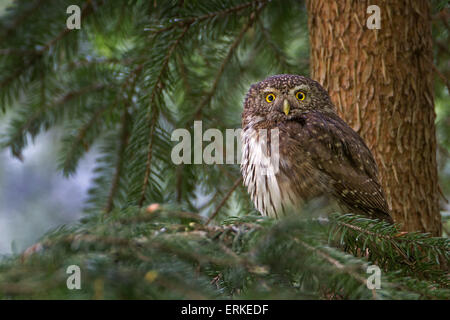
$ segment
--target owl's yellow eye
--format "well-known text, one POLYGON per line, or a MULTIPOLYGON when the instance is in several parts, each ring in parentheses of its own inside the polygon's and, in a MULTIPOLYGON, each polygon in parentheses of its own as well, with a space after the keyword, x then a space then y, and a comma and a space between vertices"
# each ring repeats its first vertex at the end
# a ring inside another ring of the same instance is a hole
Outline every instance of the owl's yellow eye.
POLYGON ((296 93, 296 98, 301 101, 305 99, 306 96, 303 92, 299 91, 296 93))
POLYGON ((275 95, 271 93, 266 96, 266 101, 270 103, 274 101, 275 99, 275 95))

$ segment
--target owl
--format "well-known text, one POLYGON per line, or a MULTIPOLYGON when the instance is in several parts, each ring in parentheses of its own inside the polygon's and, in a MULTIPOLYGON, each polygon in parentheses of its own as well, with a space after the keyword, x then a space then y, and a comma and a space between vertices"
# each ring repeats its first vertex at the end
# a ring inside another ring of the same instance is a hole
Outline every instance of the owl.
POLYGON ((251 86, 246 96, 242 116, 242 149, 241 170, 244 183, 256 208, 263 215, 278 218, 293 213, 301 213, 306 204, 316 199, 323 199, 332 204, 342 212, 359 214, 393 223, 378 176, 378 170, 372 154, 360 136, 338 116, 327 92, 318 82, 303 76, 283 74, 269 77, 262 81, 251 86))

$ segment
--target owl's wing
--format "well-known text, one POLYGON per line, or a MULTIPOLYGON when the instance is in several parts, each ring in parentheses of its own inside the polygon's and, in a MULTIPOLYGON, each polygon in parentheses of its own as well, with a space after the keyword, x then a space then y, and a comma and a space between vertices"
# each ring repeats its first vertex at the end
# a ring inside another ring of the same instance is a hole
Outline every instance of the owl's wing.
POLYGON ((387 204, 378 177, 377 166, 370 151, 360 136, 336 115, 329 115, 321 113, 310 112, 292 121, 284 122, 282 126, 286 126, 286 133, 296 141, 292 143, 294 149, 298 147, 303 153, 307 152, 315 167, 330 178, 329 182, 328 191, 332 193, 339 202, 347 207, 355 213, 360 213, 384 220, 392 221, 387 204))

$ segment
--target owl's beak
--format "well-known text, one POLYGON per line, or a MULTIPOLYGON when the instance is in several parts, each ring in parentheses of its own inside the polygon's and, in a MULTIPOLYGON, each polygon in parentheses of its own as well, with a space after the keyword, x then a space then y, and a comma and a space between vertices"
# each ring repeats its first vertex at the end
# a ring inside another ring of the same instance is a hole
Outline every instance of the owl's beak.
POLYGON ((290 105, 287 99, 286 98, 283 102, 283 112, 286 114, 284 115, 288 115, 290 110, 290 105))

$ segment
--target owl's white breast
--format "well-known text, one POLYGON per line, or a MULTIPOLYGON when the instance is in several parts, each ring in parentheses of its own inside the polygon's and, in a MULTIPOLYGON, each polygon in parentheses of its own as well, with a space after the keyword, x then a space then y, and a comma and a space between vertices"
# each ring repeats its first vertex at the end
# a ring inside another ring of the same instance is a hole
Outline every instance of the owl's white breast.
POLYGON ((255 129, 246 127, 241 133, 242 145, 242 150, 241 171, 243 175, 243 181, 253 201, 255 206, 262 214, 277 218, 286 214, 287 211, 295 207, 297 203, 297 198, 293 193, 291 186, 289 186, 289 179, 279 170, 283 159, 275 157, 273 154, 269 153, 270 147, 266 147, 264 134, 263 136, 255 129))

